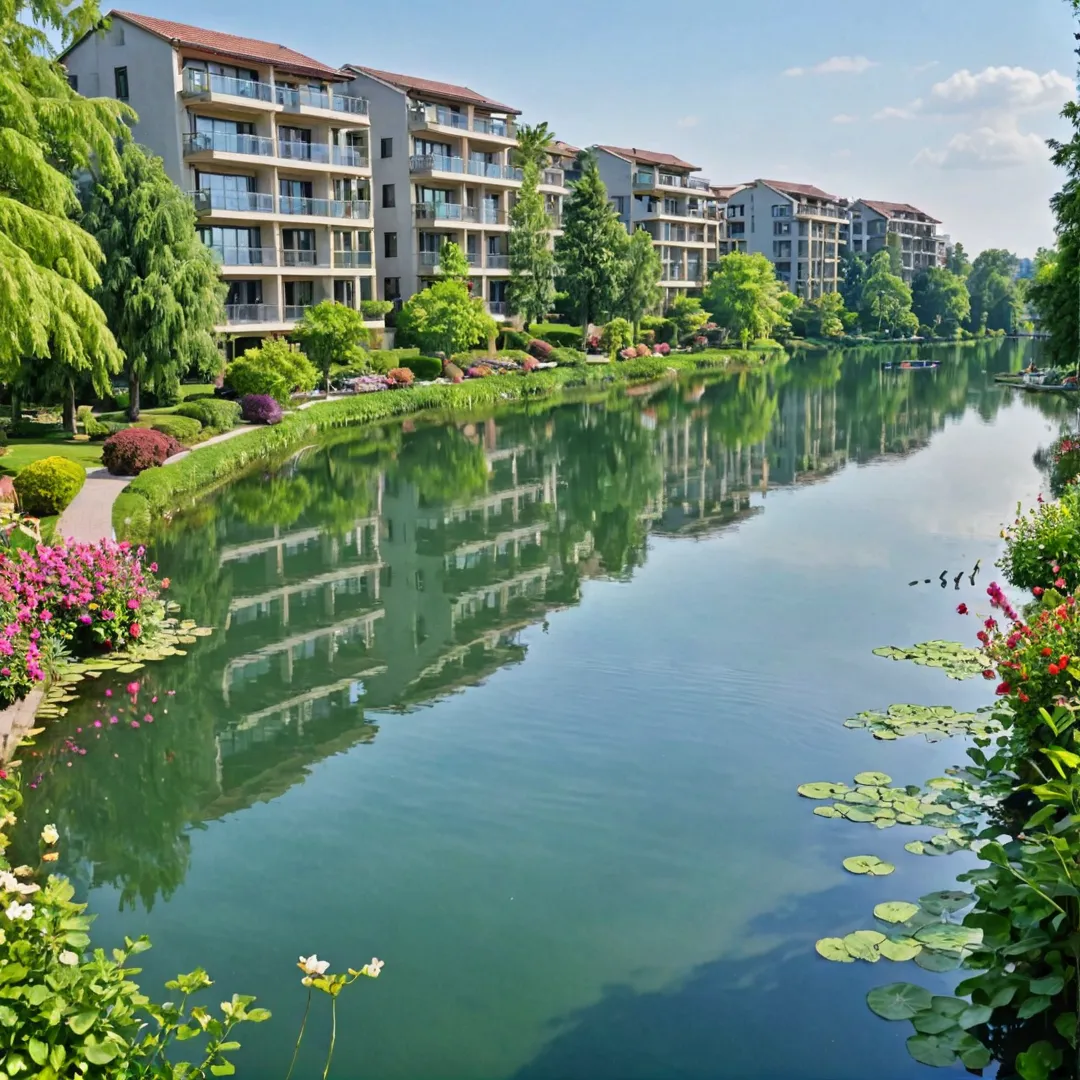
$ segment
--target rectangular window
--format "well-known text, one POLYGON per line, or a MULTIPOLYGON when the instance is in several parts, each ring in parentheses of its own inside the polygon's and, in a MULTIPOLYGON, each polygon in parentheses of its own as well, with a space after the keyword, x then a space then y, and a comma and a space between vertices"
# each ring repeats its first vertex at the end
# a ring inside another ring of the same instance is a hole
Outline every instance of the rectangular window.
POLYGON ((396 258, 398 253, 398 236, 396 232, 388 232, 384 234, 384 257, 389 258, 396 258))
POLYGON ((342 304, 351 308, 355 308, 355 295, 354 282, 350 279, 335 279, 333 286, 335 302, 342 304))
POLYGON ((774 221, 773 232, 774 236, 789 236, 791 233, 791 223, 788 221, 774 221))
POLYGON ((70 87, 73 91, 78 92, 78 76, 70 73, 67 77, 67 81, 70 87))
POLYGON ((388 159, 393 157, 393 141, 392 137, 385 137, 381 138, 380 155, 382 159, 388 159))
POLYGON ((382 208, 394 208, 396 204, 395 195, 395 184, 382 184, 382 208))
POLYGON ((115 97, 121 101, 127 101, 129 97, 129 91, 128 72, 126 66, 114 68, 115 97))
POLYGON ((741 204, 737 205, 729 205, 727 208, 727 215, 728 219, 745 218, 745 206, 741 204))
POLYGON ((791 217, 791 207, 788 203, 782 205, 774 205, 772 208, 772 216, 775 218, 791 217))
POLYGON ((386 277, 384 280, 384 300, 396 300, 401 298, 400 277, 386 277))

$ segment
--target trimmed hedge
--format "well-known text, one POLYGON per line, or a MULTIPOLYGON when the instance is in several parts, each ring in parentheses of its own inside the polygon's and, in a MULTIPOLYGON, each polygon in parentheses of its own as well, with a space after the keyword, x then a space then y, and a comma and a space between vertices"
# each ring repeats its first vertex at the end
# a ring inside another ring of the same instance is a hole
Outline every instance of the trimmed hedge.
POLYGON ((406 357, 402 366, 411 370, 417 379, 429 381, 439 378, 442 374, 443 368, 443 361, 435 357, 419 355, 406 357))
POLYGON ((61 513, 72 501, 85 484, 86 471, 83 466, 69 459, 58 456, 51 456, 30 463, 15 476, 13 484, 23 511, 34 516, 43 517, 61 513))
POLYGON ((78 407, 77 416, 79 422, 82 426, 85 434, 93 441, 103 440, 123 429, 124 425, 112 422, 100 421, 93 415, 92 408, 88 405, 78 407))
POLYGON ((523 351, 527 349, 528 344, 531 339, 531 335, 523 331, 519 331, 511 329, 506 329, 498 336, 497 343, 497 347, 500 351, 507 350, 523 351))
POLYGON ((378 374, 386 374, 392 369, 405 366, 408 359, 419 356, 421 351, 417 348, 403 348, 401 349, 389 349, 374 351, 370 354, 371 370, 378 374))
POLYGON ((574 348, 579 347, 582 341, 582 328, 548 323, 540 323, 531 325, 529 330, 533 337, 546 342, 554 347, 563 347, 574 348))
POLYGON ((394 305, 391 301, 379 300, 361 300, 359 305, 362 316, 365 320, 375 320, 384 318, 389 312, 393 310, 394 305))
POLYGON ((200 398, 177 407, 175 415, 195 419, 205 428, 221 432, 230 430, 235 427, 240 417, 240 406, 238 402, 219 398, 200 398))
POLYGON ((199 438, 203 426, 199 420, 191 417, 179 415, 170 415, 154 418, 150 426, 152 430, 161 432, 188 446, 199 438))
POLYGON ((549 359, 555 362, 561 367, 578 367, 585 366, 587 362, 587 355, 579 350, 568 348, 557 348, 551 352, 549 359))
POLYGON ((103 445, 102 460, 109 472, 115 475, 134 476, 151 467, 162 464, 167 458, 182 451, 186 448, 176 440, 162 432, 144 428, 129 428, 110 437, 103 445))

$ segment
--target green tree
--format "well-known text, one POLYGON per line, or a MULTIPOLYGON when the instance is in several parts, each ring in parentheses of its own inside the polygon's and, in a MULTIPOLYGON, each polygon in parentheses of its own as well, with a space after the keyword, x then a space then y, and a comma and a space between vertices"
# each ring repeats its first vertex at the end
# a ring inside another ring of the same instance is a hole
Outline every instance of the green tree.
POLYGON ((914 279, 912 285, 912 309, 920 324, 927 326, 944 335, 951 336, 970 315, 970 299, 966 281, 962 276, 942 267, 930 267, 920 272, 914 279))
POLYGON ((546 121, 535 125, 520 125, 517 129, 517 146, 510 151, 513 164, 523 167, 531 162, 541 170, 549 164, 554 135, 546 121))
POLYGON ((856 253, 849 251, 842 257, 843 271, 839 291, 843 298, 845 306, 849 311, 857 311, 861 305, 863 288, 867 277, 868 261, 863 253, 856 253))
POLYGON ((525 326, 542 320, 550 310, 555 298, 555 261, 550 240, 551 223, 547 214, 543 195, 539 190, 539 168, 534 160, 527 160, 523 170, 523 180, 517 201, 510 214, 511 228, 509 237, 510 275, 507 294, 510 313, 524 317, 525 326))
POLYGON ((69 389, 76 379, 89 375, 100 388, 108 373, 119 369, 122 357, 103 312, 91 295, 100 281, 98 269, 103 254, 94 239, 74 220, 79 205, 72 176, 94 163, 101 176, 112 177, 121 171, 117 143, 128 135, 124 121, 134 119, 134 112, 117 101, 82 98, 69 87, 64 70, 54 59, 47 31, 66 43, 90 29, 100 16, 94 3, 72 6, 58 0, 12 0, 0 4, 0 380, 13 382, 24 365, 33 368, 48 360, 69 389))
POLYGON ((582 156, 582 176, 573 186, 564 208, 564 232, 556 241, 556 259, 559 269, 559 286, 567 295, 575 315, 582 325, 582 348, 587 342, 589 324, 600 321, 616 307, 626 263, 625 252, 630 240, 607 194, 594 155, 587 154, 582 156))
POLYGON ((223 303, 226 291, 211 253, 198 237, 193 206, 183 192, 168 178, 161 160, 133 142, 122 148, 120 175, 102 175, 84 190, 83 226, 94 236, 106 256, 101 280, 94 293, 124 354, 124 365, 130 387, 129 419, 137 420, 140 412, 140 391, 143 385, 165 400, 176 397, 180 377, 194 371, 205 376, 217 374, 222 366, 213 328, 224 321, 223 303))
POLYGON ((972 266, 962 243, 957 242, 947 257, 946 269, 966 279, 971 273, 972 266))
POLYGON ((887 232, 886 237, 885 250, 889 255, 891 273, 897 276, 901 276, 902 272, 902 244, 900 236, 894 232, 887 232))
POLYGON ((675 327, 675 343, 678 344, 702 329, 709 320, 709 313, 704 308, 702 299, 682 294, 675 297, 665 312, 665 317, 671 320, 675 327))
POLYGON ((370 335, 360 312, 343 304, 328 300, 306 309, 292 336, 300 345, 306 355, 321 372, 328 391, 330 384, 330 369, 336 363, 357 367, 367 362, 365 347, 370 343, 370 335))
POLYGON ((440 251, 439 276, 446 279, 465 280, 469 277, 470 269, 467 257, 459 245, 450 241, 444 241, 441 246, 440 251))
POLYGON ((632 324, 634 343, 640 340, 640 324, 643 317, 653 312, 663 300, 663 291, 659 285, 663 272, 662 262, 649 233, 640 226, 631 236, 626 250, 625 263, 620 292, 615 307, 616 312, 632 324))
POLYGON ((734 252, 720 259, 718 268, 704 291, 704 306, 717 323, 739 338, 744 347, 754 340, 767 337, 786 320, 785 288, 776 277, 772 262, 765 255, 734 252))
POLYGON ((967 283, 970 295, 971 309, 969 319, 972 330, 1003 330, 1007 333, 1013 333, 1022 318, 1022 306, 1015 276, 1018 268, 1018 261, 1015 255, 1003 249, 988 249, 975 258, 967 283))
POLYGON ((887 330, 895 332, 906 328, 910 321, 906 317, 911 314, 912 291, 901 278, 891 272, 891 259, 888 251, 882 250, 875 254, 870 263, 867 279, 864 284, 861 305, 864 325, 875 326, 878 331, 887 330))
POLYGON ((803 300, 791 315, 790 320, 793 333, 800 337, 818 339, 841 336, 845 330, 845 318, 848 314, 845 308, 843 297, 839 292, 825 293, 813 300, 803 300))

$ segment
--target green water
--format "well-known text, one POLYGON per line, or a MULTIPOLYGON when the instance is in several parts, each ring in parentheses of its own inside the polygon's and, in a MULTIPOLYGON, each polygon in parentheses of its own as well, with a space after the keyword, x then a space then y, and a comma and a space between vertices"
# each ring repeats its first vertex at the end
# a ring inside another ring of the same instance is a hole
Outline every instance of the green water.
MULTIPOLYGON (((62 866, 99 913, 97 940, 148 932, 147 985, 204 964, 222 992, 255 992, 276 1019, 245 1034, 240 1076, 283 1077, 304 1002, 295 957, 315 951, 341 969, 379 955, 387 968, 342 998, 336 1078, 906 1078, 922 1070, 905 1054, 903 1026, 877 1021, 862 1004, 866 989, 900 977, 945 988, 949 979, 904 966, 830 965, 813 955, 814 939, 866 926, 873 904, 948 886, 966 856, 918 860, 901 849, 922 830, 876 831, 813 817, 795 785, 882 768, 901 783, 920 782, 962 757, 961 744, 880 743, 841 724, 853 712, 908 701, 971 707, 986 703, 987 687, 872 657, 871 648, 962 633, 955 604, 979 598, 992 578, 1000 520, 1043 484, 1031 455, 1058 430, 1064 403, 995 386, 990 373, 1019 367, 1025 346, 999 343, 939 352, 940 370, 883 374, 880 354, 817 355, 747 376, 665 386, 651 393, 436 423, 347 433, 220 491, 166 528, 152 549, 187 615, 217 632, 145 674, 136 712, 107 723, 125 695, 94 686, 42 743, 26 830, 55 819, 64 837, 62 866), (863 852, 896 862, 893 877, 869 880, 844 874, 841 859, 863 852), (952 584, 981 558, 981 576, 952 584)), ((318 1015, 297 1075, 320 1077, 329 1022, 318 1015)))

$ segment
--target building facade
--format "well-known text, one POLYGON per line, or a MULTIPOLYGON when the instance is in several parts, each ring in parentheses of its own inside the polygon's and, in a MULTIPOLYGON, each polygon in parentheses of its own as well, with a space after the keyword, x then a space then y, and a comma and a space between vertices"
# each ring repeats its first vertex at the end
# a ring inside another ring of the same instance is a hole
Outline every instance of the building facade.
POLYGON ((946 265, 948 237, 937 233, 940 222, 912 205, 860 199, 851 206, 851 250, 857 254, 864 253, 870 256, 885 248, 890 234, 898 236, 901 258, 901 275, 908 284, 921 270, 946 265))
MULTIPOLYGON (((516 118, 520 111, 463 87, 349 64, 351 93, 370 99, 376 176, 375 241, 380 264, 379 298, 392 301, 404 300, 430 283, 438 273, 440 249, 445 241, 458 243, 470 264, 474 295, 482 296, 490 313, 500 319, 507 315, 506 292, 510 272, 509 255, 510 214, 521 186, 522 170, 511 162, 511 151, 517 145, 516 118)), ((540 180, 554 232, 561 219, 566 180, 561 168, 550 167, 542 171, 540 180)))
POLYGON ((846 201, 811 185, 759 179, 730 194, 725 211, 728 250, 763 254, 773 262, 778 277, 796 294, 809 299, 837 290, 841 276, 840 263, 842 229, 850 220, 846 201))
POLYGON ((375 295, 368 101, 346 92, 348 74, 279 45, 114 10, 107 30, 100 27, 72 44, 61 57, 73 87, 86 96, 111 96, 128 102, 140 116, 133 129, 135 139, 163 159, 167 173, 194 201, 201 236, 217 257, 228 288, 225 324, 218 328, 239 348, 246 340, 292 329, 307 307, 328 299, 356 308, 375 295))
POLYGON ((665 306, 678 294, 699 292, 707 282, 708 266, 716 260, 720 219, 719 210, 709 180, 694 175, 699 168, 672 155, 632 148, 598 145, 591 148, 596 155, 601 177, 625 227, 632 232, 641 226, 650 234, 663 263, 662 286, 665 306))

